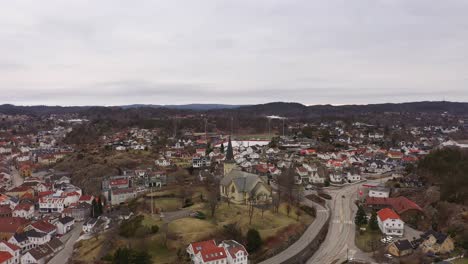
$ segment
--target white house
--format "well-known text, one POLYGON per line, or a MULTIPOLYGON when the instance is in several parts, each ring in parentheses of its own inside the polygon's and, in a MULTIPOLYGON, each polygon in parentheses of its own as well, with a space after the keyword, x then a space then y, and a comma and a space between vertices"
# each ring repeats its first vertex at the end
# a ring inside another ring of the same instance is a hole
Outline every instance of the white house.
POLYGON ((159 158, 161 159, 157 159, 155 162, 156 165, 159 166, 163 167, 170 166, 170 161, 167 160, 163 158, 159 158))
POLYGON ((248 254, 246 250, 243 245, 233 240, 224 241, 217 246, 214 240, 209 240, 200 242, 192 243, 188 246, 186 250, 194 264, 248 264, 248 254))
POLYGON ((57 197, 43 197, 39 199, 39 211, 42 213, 48 213, 57 212, 61 213, 63 210, 65 206, 65 198, 57 197))
POLYGON ((90 233, 96 224, 97 223, 97 219, 95 218, 88 218, 83 225, 82 230, 83 228, 83 232, 88 233, 90 233))
POLYGON ((348 172, 346 175, 346 179, 350 182, 356 182, 361 180, 361 176, 360 174, 348 172))
POLYGON ((341 184, 343 180, 342 174, 333 172, 329 174, 330 182, 337 184, 341 184))
POLYGON ((227 261, 229 264, 248 264, 248 253, 244 246, 236 241, 234 240, 226 240, 228 241, 223 241, 219 246, 223 247, 225 250, 228 256, 227 261))
POLYGON ((371 197, 385 198, 389 198, 390 194, 390 189, 381 187, 377 187, 377 188, 370 189, 369 192, 368 196, 371 197))
POLYGON ((22 203, 15 206, 15 207, 12 213, 12 216, 15 217, 19 217, 27 219, 31 219, 34 215, 34 204, 28 203, 22 203))
POLYGON ((57 230, 57 234, 62 235, 63 235, 69 232, 72 228, 75 222, 75 220, 74 218, 69 216, 67 216, 60 218, 56 223, 57 230))
POLYGON ((386 235, 393 236, 399 236, 399 237, 403 236, 404 232, 404 223, 400 218, 398 214, 391 209, 389 208, 380 209, 377 213, 378 224, 381 231, 383 233, 386 235))
POLYGON ((228 264, 227 255, 226 250, 222 247, 217 246, 214 240, 210 240, 206 241, 192 243, 187 247, 186 251, 189 255, 191 259, 193 264, 216 264, 214 263, 223 264, 228 264))
POLYGON ((13 264, 19 264, 20 262, 21 252, 21 248, 11 243, 3 241, 1 241, 0 244, 0 252, 6 252, 10 254, 11 256, 12 257, 5 261, 6 254, 4 254, 0 253, 0 263, 13 264))

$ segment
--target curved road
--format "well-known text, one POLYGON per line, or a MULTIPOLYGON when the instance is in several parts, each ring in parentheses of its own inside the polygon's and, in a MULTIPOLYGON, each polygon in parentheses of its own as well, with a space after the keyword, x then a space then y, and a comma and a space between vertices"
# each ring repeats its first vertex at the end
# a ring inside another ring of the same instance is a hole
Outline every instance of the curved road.
POLYGON ((302 251, 306 246, 310 244, 312 240, 316 237, 318 233, 323 226, 325 224, 329 214, 328 210, 317 204, 307 199, 304 199, 303 204, 308 206, 317 208, 317 214, 316 218, 312 223, 305 231, 301 237, 293 244, 289 247, 278 254, 260 263, 261 264, 276 264, 281 263, 293 257, 302 251))
POLYGON ((353 218, 354 214, 357 209, 353 202, 357 198, 356 194, 360 185, 351 185, 338 190, 331 190, 327 192, 334 198, 329 203, 331 211, 330 227, 326 238, 317 251, 307 263, 340 263, 345 260, 346 260, 347 256, 352 257, 358 251, 354 244, 354 236, 355 230, 353 218))
MULTIPOLYGON (((326 191, 334 198, 328 203, 331 210, 331 218, 329 230, 327 236, 315 254, 308 260, 307 264, 318 263, 330 264, 335 263, 341 263, 346 260, 351 258, 372 263, 373 261, 369 255, 359 250, 355 245, 355 230, 354 217, 358 207, 353 203, 358 197, 359 189, 363 190, 362 183, 351 185, 349 185, 340 189, 328 190, 326 191)), ((367 184, 377 184, 386 178, 367 181, 367 184)))

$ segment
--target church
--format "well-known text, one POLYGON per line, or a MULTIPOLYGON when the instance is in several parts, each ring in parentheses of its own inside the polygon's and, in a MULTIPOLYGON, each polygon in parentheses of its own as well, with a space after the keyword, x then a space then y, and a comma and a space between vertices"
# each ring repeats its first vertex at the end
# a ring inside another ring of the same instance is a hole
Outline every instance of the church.
POLYGON ((226 160, 224 163, 224 176, 220 183, 220 193, 222 197, 229 199, 232 203, 242 204, 246 203, 249 199, 254 198, 255 201, 259 202, 271 200, 271 188, 257 175, 240 170, 232 159, 233 157, 231 141, 229 140, 227 151, 226 160))
POLYGON ((237 168, 233 168, 228 174, 224 176, 220 183, 220 192, 221 196, 230 199, 234 203, 241 204, 246 203, 249 199, 253 197, 257 202, 267 201, 271 199, 271 190, 269 186, 261 180, 259 176, 255 174, 244 172, 237 168))

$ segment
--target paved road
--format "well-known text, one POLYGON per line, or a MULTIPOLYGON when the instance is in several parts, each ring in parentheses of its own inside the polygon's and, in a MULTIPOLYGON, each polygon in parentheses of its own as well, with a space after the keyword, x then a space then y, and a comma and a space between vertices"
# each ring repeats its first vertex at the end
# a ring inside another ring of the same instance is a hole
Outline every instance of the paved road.
MULTIPOLYGON (((362 185, 363 183, 347 186, 340 189, 328 190, 327 192, 334 198, 328 202, 331 212, 331 218, 329 230, 326 238, 316 253, 309 259, 308 264, 317 263, 329 264, 334 263, 341 263, 349 258, 351 258, 371 262, 373 261, 369 255, 361 251, 356 247, 354 242, 355 236, 355 230, 354 217, 358 207, 353 203, 358 197, 359 189, 363 189, 362 185)), ((369 184, 377 184, 383 180, 379 179, 366 182, 369 184)))
POLYGON ((259 264, 276 264, 281 263, 291 258, 303 250, 306 246, 310 244, 317 235, 320 230, 326 222, 329 213, 326 209, 319 205, 305 198, 303 202, 306 205, 311 207, 316 206, 317 210, 317 217, 312 223, 306 230, 302 236, 293 244, 289 247, 273 257, 262 262, 259 264))
POLYGON ((65 245, 64 248, 49 261, 48 264, 62 264, 67 263, 67 262, 72 255, 73 253, 74 245, 79 237, 82 230, 82 223, 79 223, 74 225, 74 227, 71 232, 64 236, 60 239, 65 245))

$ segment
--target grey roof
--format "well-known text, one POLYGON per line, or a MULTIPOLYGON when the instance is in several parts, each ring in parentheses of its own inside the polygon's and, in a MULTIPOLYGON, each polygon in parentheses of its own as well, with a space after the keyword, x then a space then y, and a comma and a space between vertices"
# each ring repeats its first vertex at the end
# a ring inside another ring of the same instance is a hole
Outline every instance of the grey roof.
POLYGON ((59 219, 59 220, 62 224, 66 224, 71 222, 74 221, 74 218, 69 216, 66 216, 59 219))
POLYGON ((47 234, 43 232, 39 232, 34 229, 30 229, 32 230, 29 230, 25 232, 24 232, 27 237, 38 237, 38 238, 46 236, 47 234))
POLYGON ((448 236, 445 234, 438 232, 437 232, 433 230, 428 230, 428 231, 421 235, 421 239, 422 237, 424 240, 428 239, 430 235, 433 235, 436 239, 438 244, 442 244, 446 239, 448 236))
POLYGON ((64 245, 60 240, 54 237, 54 238, 51 239, 46 245, 52 249, 52 251, 56 252, 61 249, 64 245))
POLYGON ((24 241, 28 240, 28 239, 27 235, 23 232, 24 233, 16 233, 14 236, 15 240, 19 243, 23 242, 24 241))
POLYGON ((42 259, 47 257, 53 253, 53 252, 48 246, 44 245, 41 245, 28 251, 33 257, 34 259, 38 261, 42 259))
POLYGON ((97 219, 95 218, 89 218, 85 221, 84 225, 90 225, 88 224, 94 225, 97 221, 97 219))
POLYGON ((413 248, 410 242, 406 239, 402 240, 399 240, 394 242, 395 245, 398 249, 400 251, 408 250, 413 248))
POLYGON ((257 185, 261 180, 259 176, 255 174, 245 172, 237 169, 233 169, 231 172, 222 179, 220 184, 224 186, 228 186, 232 181, 234 183, 238 191, 248 193, 252 191, 257 185))

